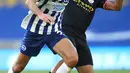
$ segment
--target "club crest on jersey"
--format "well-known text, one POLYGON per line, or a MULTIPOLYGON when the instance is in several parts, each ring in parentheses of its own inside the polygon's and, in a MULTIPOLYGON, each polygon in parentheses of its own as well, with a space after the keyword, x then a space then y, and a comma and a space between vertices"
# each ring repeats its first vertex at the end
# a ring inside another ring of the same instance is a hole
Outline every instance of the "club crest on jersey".
POLYGON ((26 51, 26 46, 24 45, 22 45, 21 48, 23 51, 26 51))
POLYGON ((90 4, 91 2, 91 4, 94 3, 94 0, 88 0, 90 4))

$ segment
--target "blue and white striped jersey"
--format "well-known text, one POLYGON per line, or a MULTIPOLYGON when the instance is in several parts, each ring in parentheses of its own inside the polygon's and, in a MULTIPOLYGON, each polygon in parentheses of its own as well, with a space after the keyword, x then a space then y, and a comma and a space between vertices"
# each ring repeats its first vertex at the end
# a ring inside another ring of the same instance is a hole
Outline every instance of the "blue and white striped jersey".
POLYGON ((46 34, 48 35, 52 33, 50 32, 56 32, 58 33, 61 29, 61 15, 65 7, 68 3, 68 0, 48 0, 48 2, 44 5, 43 5, 45 0, 40 0, 36 3, 38 6, 43 12, 44 13, 48 14, 54 17, 54 21, 55 21, 53 25, 48 24, 43 21, 39 19, 39 17, 32 13, 31 10, 29 11, 27 16, 23 19, 21 26, 23 28, 32 32, 34 32, 40 34, 46 34))

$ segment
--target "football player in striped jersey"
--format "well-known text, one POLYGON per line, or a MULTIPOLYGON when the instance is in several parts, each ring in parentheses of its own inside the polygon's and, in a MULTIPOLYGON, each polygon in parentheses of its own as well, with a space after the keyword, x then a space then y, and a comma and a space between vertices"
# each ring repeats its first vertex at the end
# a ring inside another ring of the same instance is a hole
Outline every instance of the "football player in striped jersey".
POLYGON ((17 59, 14 64, 9 70, 8 73, 20 73, 25 67, 29 61, 32 56, 37 56, 44 45, 45 44, 51 49, 54 54, 58 54, 63 58, 64 62, 61 67, 59 67, 56 73, 69 73, 73 67, 77 64, 78 60, 78 57, 77 52, 75 48, 71 42, 69 40, 64 34, 62 31, 61 20, 61 16, 62 12, 67 4, 68 4, 68 0, 39 0, 35 2, 34 0, 27 0, 26 3, 28 7, 31 10, 27 13, 29 14, 24 18, 22 23, 21 25, 26 31, 26 33, 24 37, 20 48, 20 52, 17 59))

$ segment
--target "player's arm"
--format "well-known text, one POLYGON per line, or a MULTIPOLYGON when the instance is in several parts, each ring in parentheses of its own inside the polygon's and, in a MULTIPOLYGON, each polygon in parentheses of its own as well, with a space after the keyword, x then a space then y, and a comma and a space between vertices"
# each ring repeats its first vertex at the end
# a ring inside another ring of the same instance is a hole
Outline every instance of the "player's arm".
POLYGON ((123 0, 107 0, 103 6, 104 9, 107 10, 114 10, 118 11, 122 8, 123 0))
POLYGON ((44 14, 42 10, 38 8, 37 4, 36 6, 36 1, 38 0, 26 0, 26 4, 30 10, 42 20, 46 22, 47 23, 51 23, 49 24, 53 23, 53 18, 50 16, 46 14, 44 14))

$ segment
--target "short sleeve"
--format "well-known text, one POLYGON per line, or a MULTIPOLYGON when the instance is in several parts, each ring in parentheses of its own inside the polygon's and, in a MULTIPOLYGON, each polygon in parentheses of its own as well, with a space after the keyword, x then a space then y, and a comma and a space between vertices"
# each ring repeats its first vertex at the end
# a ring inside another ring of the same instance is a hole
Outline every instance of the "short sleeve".
POLYGON ((96 8, 103 8, 103 6, 107 0, 95 0, 97 1, 96 4, 96 8))

